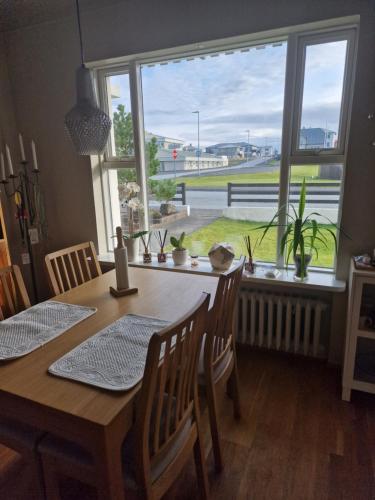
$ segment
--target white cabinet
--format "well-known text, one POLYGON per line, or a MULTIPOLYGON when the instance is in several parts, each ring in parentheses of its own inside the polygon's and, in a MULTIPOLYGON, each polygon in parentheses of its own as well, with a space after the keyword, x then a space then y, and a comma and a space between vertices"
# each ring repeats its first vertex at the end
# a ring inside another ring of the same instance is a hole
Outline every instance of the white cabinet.
POLYGON ((352 389, 359 390, 375 394, 375 272, 355 269, 353 261, 351 265, 346 333, 345 355, 343 371, 342 392, 342 399, 346 401, 350 401, 352 389))

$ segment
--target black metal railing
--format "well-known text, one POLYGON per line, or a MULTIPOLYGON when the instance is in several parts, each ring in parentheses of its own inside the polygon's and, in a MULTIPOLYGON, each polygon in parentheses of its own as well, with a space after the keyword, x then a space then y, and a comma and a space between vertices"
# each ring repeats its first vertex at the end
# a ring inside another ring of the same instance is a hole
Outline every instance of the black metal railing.
POLYGON ((176 193, 176 194, 172 201, 182 202, 181 203, 182 205, 186 205, 186 184, 184 183, 180 183, 176 185, 177 190, 176 193))
MULTIPOLYGON (((227 183, 227 203, 229 207, 234 203, 277 203, 279 198, 279 185, 263 183, 256 184, 250 183, 227 183)), ((338 204, 340 195, 340 182, 306 183, 306 202, 309 204, 338 204)), ((298 203, 301 186, 301 183, 291 183, 289 186, 289 203, 298 203)))

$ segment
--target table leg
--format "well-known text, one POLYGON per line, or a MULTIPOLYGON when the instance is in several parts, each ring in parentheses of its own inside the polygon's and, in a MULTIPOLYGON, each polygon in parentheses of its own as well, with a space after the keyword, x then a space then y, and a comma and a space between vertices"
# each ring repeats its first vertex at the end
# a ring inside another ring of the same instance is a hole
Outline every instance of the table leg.
POLYGON ((98 500, 125 500, 124 489, 124 485, 122 471, 121 448, 122 439, 117 439, 109 433, 109 429, 103 431, 102 435, 97 440, 98 447, 96 453, 96 460, 98 476, 97 478, 98 486, 98 500))

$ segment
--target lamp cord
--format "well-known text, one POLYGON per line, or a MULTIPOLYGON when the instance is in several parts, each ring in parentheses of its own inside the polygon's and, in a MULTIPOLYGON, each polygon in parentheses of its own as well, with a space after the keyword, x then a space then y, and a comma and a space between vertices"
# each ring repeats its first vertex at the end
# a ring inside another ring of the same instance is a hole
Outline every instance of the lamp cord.
POLYGON ((82 33, 81 20, 80 13, 79 0, 76 0, 77 21, 78 25, 79 37, 80 45, 81 63, 83 67, 84 65, 84 53, 83 46, 82 33))

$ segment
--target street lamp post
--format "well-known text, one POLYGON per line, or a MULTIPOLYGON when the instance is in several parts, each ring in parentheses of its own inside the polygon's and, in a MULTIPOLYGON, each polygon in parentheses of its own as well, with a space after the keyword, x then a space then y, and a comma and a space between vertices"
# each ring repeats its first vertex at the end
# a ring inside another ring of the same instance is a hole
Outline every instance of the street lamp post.
POLYGON ((248 138, 248 139, 247 143, 248 141, 247 156, 247 162, 249 161, 249 157, 250 143, 250 130, 248 130, 250 129, 246 130, 248 138))
POLYGON ((197 152, 198 162, 198 176, 200 176, 200 112, 199 110, 191 112, 194 114, 197 114, 197 136, 198 148, 197 152))

